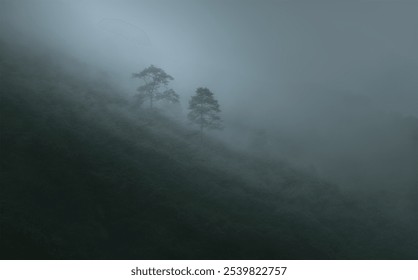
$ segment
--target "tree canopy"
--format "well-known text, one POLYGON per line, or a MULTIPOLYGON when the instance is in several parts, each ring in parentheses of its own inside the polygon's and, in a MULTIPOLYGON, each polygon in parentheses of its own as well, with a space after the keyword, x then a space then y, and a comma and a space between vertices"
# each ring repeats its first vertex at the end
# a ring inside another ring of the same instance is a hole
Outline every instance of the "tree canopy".
POLYGON ((150 108, 153 108, 154 101, 164 100, 171 103, 179 103, 179 95, 172 89, 167 87, 170 81, 174 80, 174 78, 168 74, 162 69, 152 65, 137 73, 133 73, 131 77, 140 79, 144 83, 137 88, 138 93, 136 96, 138 99, 138 101, 141 105, 147 98, 150 103, 150 108))
POLYGON ((189 110, 188 117, 190 121, 196 124, 200 127, 201 133, 205 128, 212 129, 218 129, 222 128, 221 123, 221 119, 219 115, 220 111, 220 107, 218 101, 214 98, 214 94, 210 90, 206 88, 199 87, 196 91, 196 95, 192 96, 189 102, 189 110))

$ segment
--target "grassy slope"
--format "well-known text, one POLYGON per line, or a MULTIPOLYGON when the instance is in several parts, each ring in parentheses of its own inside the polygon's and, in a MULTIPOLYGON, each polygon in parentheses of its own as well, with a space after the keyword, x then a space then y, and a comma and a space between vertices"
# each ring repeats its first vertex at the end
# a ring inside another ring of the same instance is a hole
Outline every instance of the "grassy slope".
POLYGON ((7 259, 32 259, 43 258, 62 259, 172 259, 176 258, 197 259, 260 259, 417 258, 416 227, 406 228, 387 219, 371 205, 359 204, 341 194, 336 187, 278 162, 269 161, 234 152, 207 138, 203 147, 190 136, 190 131, 156 113, 133 112, 126 106, 126 102, 112 93, 112 89, 95 79, 81 79, 46 62, 40 57, 22 56, 3 48, 1 64, 1 91, 0 114, 1 147, 0 200, 0 257, 7 259))

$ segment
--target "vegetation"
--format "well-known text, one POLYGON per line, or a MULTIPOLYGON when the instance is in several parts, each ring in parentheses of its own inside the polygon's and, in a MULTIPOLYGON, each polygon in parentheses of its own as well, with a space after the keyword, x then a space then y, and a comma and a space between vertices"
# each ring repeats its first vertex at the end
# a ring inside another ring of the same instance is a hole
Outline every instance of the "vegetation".
POLYGON ((143 84, 137 89, 138 93, 136 96, 138 104, 142 104, 147 98, 149 100, 150 108, 153 108, 154 101, 164 100, 171 103, 179 103, 179 97, 177 93, 172 89, 167 88, 169 82, 173 80, 173 77, 169 75, 162 69, 151 65, 140 72, 132 74, 132 77, 142 80, 143 84))
POLYGON ((219 115, 220 111, 220 107, 218 101, 214 97, 214 95, 209 89, 200 87, 196 91, 196 95, 192 96, 189 102, 189 111, 188 117, 191 122, 196 124, 199 126, 201 134, 203 133, 203 129, 207 128, 210 129, 221 129, 221 120, 219 115))

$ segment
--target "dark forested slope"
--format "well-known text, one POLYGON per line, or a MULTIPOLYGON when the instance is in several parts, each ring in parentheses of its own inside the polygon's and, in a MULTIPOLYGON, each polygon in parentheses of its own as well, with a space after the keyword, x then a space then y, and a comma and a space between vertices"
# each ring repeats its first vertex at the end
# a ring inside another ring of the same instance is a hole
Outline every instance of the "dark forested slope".
POLYGON ((147 112, 132 108, 106 81, 69 58, 58 58, 53 55, 25 55, 2 44, 0 67, 1 94, 0 107, 0 257, 4 259, 235 259, 390 259, 417 258, 417 226, 406 226, 386 217, 372 204, 361 203, 340 193, 337 186, 329 184, 314 176, 296 170, 278 161, 262 159, 233 151, 209 138, 201 142, 193 137, 194 132, 156 112, 147 112))

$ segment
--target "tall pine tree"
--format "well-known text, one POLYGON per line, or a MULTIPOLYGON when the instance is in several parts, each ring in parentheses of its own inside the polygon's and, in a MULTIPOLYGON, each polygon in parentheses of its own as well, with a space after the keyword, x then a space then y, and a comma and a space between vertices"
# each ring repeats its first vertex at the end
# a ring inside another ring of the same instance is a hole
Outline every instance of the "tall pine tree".
POLYGON ((138 73, 133 73, 131 77, 141 79, 144 84, 137 88, 138 92, 135 98, 138 98, 138 101, 141 105, 147 98, 150 103, 150 108, 153 108, 154 102, 161 100, 165 100, 172 103, 179 103, 179 96, 174 90, 167 87, 170 81, 174 80, 174 78, 166 73, 165 71, 160 68, 151 65, 138 73))

